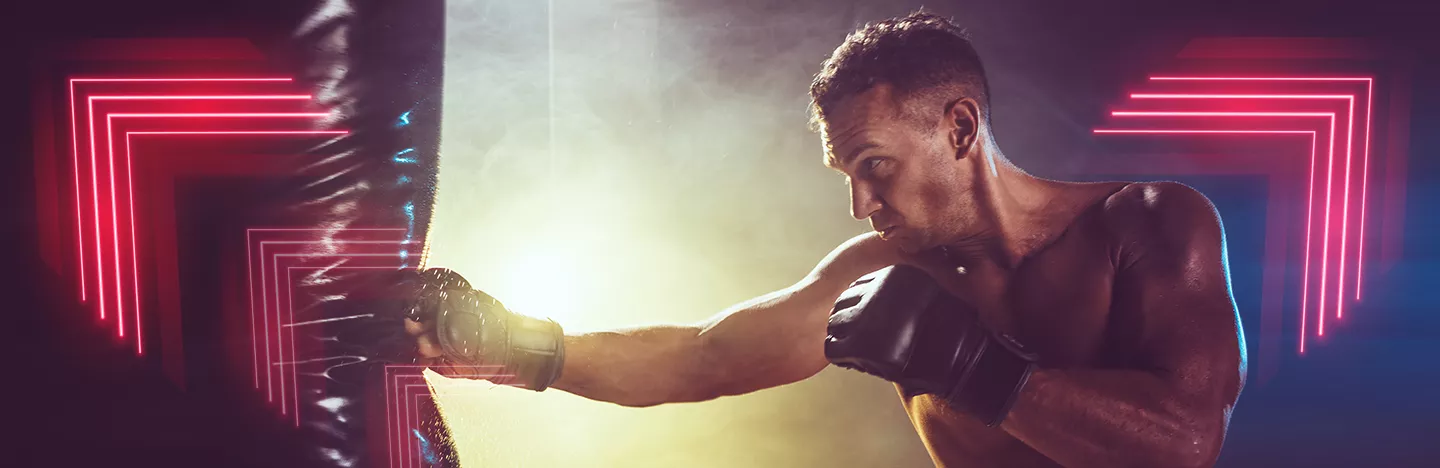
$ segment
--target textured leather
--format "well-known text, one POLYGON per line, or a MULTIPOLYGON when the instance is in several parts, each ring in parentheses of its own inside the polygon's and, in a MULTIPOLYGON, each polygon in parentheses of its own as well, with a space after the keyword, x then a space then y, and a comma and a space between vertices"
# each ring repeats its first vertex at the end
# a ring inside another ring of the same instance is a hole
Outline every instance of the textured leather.
POLYGON ((1010 338, 993 333, 984 327, 974 309, 944 289, 923 270, 906 264, 882 269, 860 278, 838 299, 830 317, 824 350, 828 360, 838 366, 877 376, 895 383, 908 395, 933 394, 945 399, 956 409, 969 414, 992 426, 1001 422, 1028 378, 1035 359, 1010 338))
MULTIPOLYGON (((344 130, 349 133, 315 147, 294 188, 292 209, 316 231, 319 239, 307 253, 327 267, 304 279, 300 292, 319 305, 302 311, 306 321, 319 324, 295 330, 312 344, 310 354, 296 357, 304 391, 300 396, 302 433, 317 467, 375 467, 396 465, 400 459, 389 454, 384 413, 384 365, 414 363, 414 339, 405 334, 403 322, 414 272, 345 269, 354 259, 334 256, 348 247, 338 240, 360 229, 391 228, 403 231, 394 253, 403 268, 423 268, 427 235, 436 191, 443 69, 444 1, 435 0, 329 0, 320 2, 295 30, 293 49, 301 82, 311 89, 317 108, 334 114, 321 125, 328 130, 344 130)), ((425 425, 404 439, 418 447, 424 466, 458 466, 458 458, 438 414, 428 405, 421 405, 425 425)))

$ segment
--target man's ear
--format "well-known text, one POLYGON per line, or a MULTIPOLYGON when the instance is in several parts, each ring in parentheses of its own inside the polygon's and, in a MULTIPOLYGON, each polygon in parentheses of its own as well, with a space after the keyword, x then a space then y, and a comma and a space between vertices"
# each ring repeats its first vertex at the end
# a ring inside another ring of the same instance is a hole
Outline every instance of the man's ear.
POLYGON ((975 148, 979 138, 979 120, 980 114, 977 101, 968 97, 956 100, 947 106, 945 119, 946 123, 947 139, 952 149, 952 153, 957 160, 968 156, 975 148))

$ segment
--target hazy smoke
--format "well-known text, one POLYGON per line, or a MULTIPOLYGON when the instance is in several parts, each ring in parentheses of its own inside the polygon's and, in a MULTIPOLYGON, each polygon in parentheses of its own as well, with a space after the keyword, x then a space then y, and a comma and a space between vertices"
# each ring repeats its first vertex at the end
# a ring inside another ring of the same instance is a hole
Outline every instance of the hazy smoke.
MULTIPOLYGON (((569 328, 619 326, 659 321, 688 322, 705 318, 732 304, 795 282, 838 243, 868 228, 849 217, 843 178, 822 166, 820 139, 805 126, 808 83, 827 54, 859 23, 910 12, 919 5, 865 6, 863 2, 781 1, 720 2, 637 0, 449 1, 440 193, 432 235, 432 260, 462 273, 512 306, 536 285, 565 301, 546 310, 569 328), (561 259, 528 273, 515 266, 521 250, 561 252, 561 259), (567 285, 551 275, 574 277, 567 285)), ((801 384, 708 403, 629 410, 552 391, 537 395, 521 391, 458 392, 442 399, 464 461, 475 466, 922 466, 930 462, 889 385, 854 373, 831 370, 801 384)), ((978 9, 968 19, 997 15, 978 9)), ((1007 86, 995 86, 1001 103, 1007 86)))

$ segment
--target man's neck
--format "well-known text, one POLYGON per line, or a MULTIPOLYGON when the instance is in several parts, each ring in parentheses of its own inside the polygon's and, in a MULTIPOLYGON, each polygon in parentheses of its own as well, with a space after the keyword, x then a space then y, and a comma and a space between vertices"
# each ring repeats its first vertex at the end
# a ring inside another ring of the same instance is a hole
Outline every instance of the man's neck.
POLYGON ((1063 231, 1071 218, 1063 213, 1073 210, 1061 195, 1068 189, 1064 183, 1041 179, 1026 173, 1000 157, 995 157, 994 173, 987 165, 977 181, 977 214, 982 225, 975 233, 956 240, 944 250, 949 257, 969 257, 971 261, 984 261, 1005 269, 1013 268, 1023 259, 1050 242, 1063 231))

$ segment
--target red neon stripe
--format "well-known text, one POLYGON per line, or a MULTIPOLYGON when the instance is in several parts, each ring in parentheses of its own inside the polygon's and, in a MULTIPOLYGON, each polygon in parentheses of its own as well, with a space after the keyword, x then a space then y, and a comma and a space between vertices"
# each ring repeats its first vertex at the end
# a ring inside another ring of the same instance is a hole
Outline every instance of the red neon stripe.
POLYGON ((125 144, 124 148, 127 173, 127 206, 131 229, 130 236, 131 251, 132 281, 135 315, 136 339, 136 351, 139 356, 144 354, 142 330, 143 326, 141 311, 138 268, 139 258, 136 246, 136 225, 134 213, 133 176, 133 167, 131 163, 131 133, 127 132, 125 138, 125 144))
POLYGON ((108 100, 308 100, 314 97, 310 95, 92 95, 91 99, 108 100))
MULTIPOLYGON (((1228 117, 1330 117, 1330 122, 1329 167, 1329 178, 1333 179, 1335 113, 1301 112, 1187 112, 1165 111, 1114 111, 1111 115, 1121 117, 1140 116, 1199 117, 1203 116, 1228 117)), ((1330 208, 1329 204, 1332 196, 1333 184, 1332 180, 1327 180, 1326 208, 1325 227, 1323 238, 1325 242, 1322 252, 1322 272, 1318 313, 1320 317, 1318 335, 1323 337, 1324 327, 1324 313, 1326 276, 1328 272, 1329 222, 1330 208)), ((1307 233, 1307 261, 1311 239, 1307 233)), ((1305 278, 1308 287, 1308 269, 1307 268, 1305 278)))
POLYGON ((78 277, 79 275, 82 302, 88 301, 84 264, 83 220, 79 172, 80 160, 78 144, 78 134, 77 119, 75 113, 75 79, 70 79, 69 84, 69 106, 72 129, 72 153, 76 208, 76 227, 77 255, 79 262, 78 277))
MULTIPOLYGON (((76 192, 77 238, 77 253, 79 264, 79 275, 81 290, 81 301, 88 301, 88 290, 84 266, 83 217, 82 213, 79 171, 79 158, 77 118, 74 113, 76 82, 145 82, 149 81, 164 82, 197 81, 245 81, 272 82, 277 81, 290 82, 293 78, 69 78, 68 82, 69 90, 69 103, 72 127, 72 153, 74 165, 73 178, 76 192)), ((100 308, 101 319, 104 320, 104 309, 103 304, 100 308)), ((87 117, 93 120, 93 102, 90 108, 91 115, 87 117)), ((92 156, 93 162, 93 132, 91 132, 92 156)), ((99 253, 97 250, 97 275, 99 253)), ((98 210, 98 195, 96 202, 98 210)))
POLYGON ((1329 259, 1328 252, 1329 244, 1330 214, 1332 193, 1334 165, 1333 151, 1334 137, 1334 120, 1332 114, 1331 129, 1330 159, 1327 165, 1326 200, 1326 212, 1324 220, 1325 225, 1322 236, 1323 242, 1321 267, 1322 271, 1319 292, 1319 304, 1317 310, 1319 319, 1318 324, 1319 329, 1317 336, 1324 336, 1324 329, 1325 321, 1324 308, 1326 297, 1325 291, 1328 278, 1327 274, 1329 259))
MULTIPOLYGON (((1218 76, 1151 76, 1150 80, 1159 81, 1165 80, 1174 81, 1296 81, 1365 81, 1367 90, 1365 144, 1362 154, 1363 167, 1362 171, 1361 216, 1359 228, 1360 237, 1357 248, 1356 277, 1356 291, 1355 300, 1360 301, 1363 279, 1363 263, 1366 210, 1368 202, 1368 170, 1369 144, 1373 111, 1373 99, 1374 77, 1250 77, 1218 76)), ((1348 209, 1349 201, 1347 197, 1346 208, 1348 209)), ((1349 181, 1347 176, 1347 190, 1349 181)))
MULTIPOLYGON (((76 83, 121 82, 291 82, 294 78, 139 78, 72 78, 68 78, 72 132, 72 145, 74 160, 74 172, 73 177, 76 189, 77 219, 77 253, 81 286, 81 301, 88 301, 88 288, 85 276, 85 252, 83 240, 83 212, 80 200, 78 130, 74 108, 76 83)), ((92 163, 92 201, 95 205, 96 261, 97 282, 100 286, 100 300, 98 305, 101 321, 106 317, 103 270, 100 264, 102 255, 98 191, 98 166, 96 160, 93 125, 88 125, 92 163)), ((178 99, 184 97, 152 96, 87 96, 87 121, 94 122, 94 99, 178 99)), ((115 253, 117 284, 116 295, 120 295, 120 285, 118 235, 116 230, 115 235, 116 249, 115 253)), ((112 159, 111 165, 112 219, 115 215, 113 178, 114 163, 112 159)), ((117 319, 119 335, 124 337, 123 316, 117 319)), ((117 307, 121 309, 118 313, 123 314, 123 298, 117 297, 117 307)), ((111 148, 113 158, 113 140, 106 144, 111 148)), ((219 96, 207 96, 211 98, 226 99, 219 96)), ((112 231, 119 228, 112 225, 112 231)))
MULTIPOLYGON (((1354 95, 1288 94, 1140 94, 1131 94, 1131 98, 1144 99, 1347 99, 1349 108, 1347 114, 1347 138, 1345 170, 1345 183, 1343 200, 1341 238, 1339 260, 1339 277, 1337 287, 1337 295, 1343 296, 1345 289, 1345 265, 1348 242, 1348 232, 1351 226, 1348 221, 1348 209, 1351 203, 1350 193, 1351 183, 1350 171, 1353 157, 1354 121, 1354 95)), ((1344 301, 1337 298, 1337 319, 1343 318, 1344 301)), ((1357 301, 1358 295, 1359 271, 1363 269, 1359 259, 1356 263, 1357 289, 1357 301)), ((1365 161, 1368 167, 1368 143, 1365 161)), ((1362 220, 1360 229, 1363 236, 1364 226, 1362 220)), ((1358 249, 1363 252, 1363 242, 1358 249)), ((1367 124, 1369 118, 1367 110, 1367 124)))
POLYGON ((1350 203, 1351 174, 1354 132, 1354 102, 1353 97, 1349 102, 1349 113, 1351 117, 1347 124, 1347 140, 1344 177, 1345 183, 1342 199, 1342 216, 1341 239, 1339 255, 1339 275, 1337 287, 1337 298, 1336 305, 1337 309, 1336 320, 1343 319, 1345 282, 1345 264, 1348 233, 1350 225, 1348 221, 1348 210, 1350 203))
POLYGON ((71 78, 72 82, 76 81, 85 82, 248 82, 291 82, 294 78, 71 78))
POLYGON ((246 229, 247 274, 246 278, 249 291, 248 301, 250 306, 251 320, 250 320, 252 335, 252 362, 255 368, 255 381, 254 388, 259 389, 259 353, 257 336, 255 322, 255 304, 253 266, 253 256, 251 250, 252 243, 251 236, 251 229, 246 229))
POLYGON ((330 113, 113 113, 108 116, 115 117, 140 118, 252 118, 250 117, 288 118, 325 117, 331 115, 330 113))
POLYGON ((1312 130, 1216 130, 1194 129, 1096 129, 1092 132, 1099 134, 1313 134, 1317 133, 1312 130))
POLYGON ((1356 290, 1355 301, 1361 300, 1362 277, 1364 272, 1363 263, 1365 231, 1366 207, 1368 203, 1368 160, 1370 144, 1371 122, 1373 110, 1373 80, 1367 79, 1367 101, 1365 139, 1363 154, 1362 185, 1361 199, 1360 236, 1358 244, 1356 290))
MULTIPOLYGON (((281 314, 282 310, 280 285, 279 258, 308 257, 312 254, 282 253, 274 253, 267 257, 265 251, 268 244, 313 244, 319 241, 261 241, 260 246, 262 261, 268 262, 268 266, 262 266, 262 299, 266 305, 263 310, 265 322, 266 364, 267 386, 267 397, 269 402, 274 402, 274 386, 275 378, 271 369, 277 365, 283 365, 283 339, 284 333, 281 314), (270 333, 272 329, 269 323, 269 311, 270 299, 266 290, 265 269, 272 269, 275 297, 275 342, 281 363, 270 358, 270 333)), ((333 241, 329 243, 346 244, 394 244, 401 245, 417 243, 417 241, 397 241, 333 241)), ((348 254, 328 255, 332 257, 386 257, 399 256, 395 253, 352 253, 348 254)), ((283 374, 279 380, 282 414, 288 414, 284 402, 284 396, 286 388, 283 374)))
POLYGON ((1152 76, 1148 79, 1155 81, 1367 81, 1372 78, 1360 77, 1245 77, 1223 76, 1152 76))
MULTIPOLYGON (((294 316, 295 307, 294 300, 294 285, 293 274, 294 270, 321 270, 327 267, 288 266, 286 273, 286 302, 290 317, 289 339, 291 352, 289 361, 291 370, 292 394, 292 401, 295 408, 294 421, 296 427, 300 427, 300 413, 298 409, 298 357, 296 349, 293 324, 296 323, 294 316)), ((403 264, 393 266, 339 266, 334 269, 346 269, 353 270, 357 269, 372 270, 393 270, 403 268, 403 264)))
MULTIPOLYGON (((210 117, 312 117, 329 115, 324 113, 111 113, 106 116, 107 125, 106 130, 107 146, 110 150, 107 159, 110 166, 111 189, 112 234, 115 246, 114 255, 116 276, 117 314, 123 314, 122 280, 120 272, 120 252, 118 234, 117 198, 115 194, 114 179, 115 166, 113 144, 113 118, 118 117, 141 118, 164 117, 191 118, 210 117)), ((132 192, 129 202, 132 206, 130 210, 131 215, 132 231, 131 246, 133 255, 136 250, 135 246, 133 212, 133 176, 128 175, 132 192)), ((139 289, 138 277, 131 283, 136 295, 137 319, 137 328, 139 324, 139 289)), ((124 337, 123 317, 116 321, 120 337, 124 337)), ((143 354, 143 344, 137 339, 137 352, 143 354)), ((126 151, 127 167, 130 167, 128 144, 128 133, 126 151)), ((141 134, 165 134, 165 132, 134 132, 141 134)), ((91 96, 90 101, 91 109, 94 102, 100 96, 91 96)), ((100 220, 97 209, 96 219, 98 232, 100 220)), ((245 134, 264 134, 259 130, 245 134)), ((184 134, 205 134, 202 132, 187 132, 184 134)), ((138 265, 132 265, 132 271, 138 271, 138 265)), ((102 319, 105 310, 102 304, 102 319)), ((102 251, 97 246, 97 253, 102 251)), ((137 264, 139 259, 133 259, 137 264)))
POLYGON ((1313 117, 1334 116, 1334 113, 1314 112, 1221 112, 1199 111, 1113 111, 1111 116, 1159 116, 1182 117, 1214 116, 1219 117, 1313 117))
MULTIPOLYGON (((1311 154, 1310 185, 1307 213, 1306 236, 1307 240, 1311 237, 1310 229, 1312 224, 1311 215, 1313 211, 1313 187, 1314 167, 1316 156, 1317 132, 1313 130, 1219 130, 1193 129, 1096 129, 1092 132, 1099 134, 1304 134, 1308 133, 1311 137, 1310 156, 1311 154)), ((1308 298, 1308 281, 1304 282, 1302 296, 1301 321, 1299 341, 1299 351, 1302 355, 1305 351, 1306 323, 1306 302, 1308 298)), ((1307 242, 1304 271, 1309 272, 1309 243, 1307 242)))
POLYGON ((1134 93, 1129 96, 1135 99, 1353 99, 1353 95, 1300 94, 1183 94, 1134 93))
MULTIPOLYGON (((259 389, 259 373, 262 363, 259 351, 259 344, 260 338, 255 326, 259 318, 268 318, 268 308, 263 309, 260 317, 256 317, 254 305, 256 301, 254 293, 255 289, 253 270, 254 258, 251 247, 256 242, 252 240, 252 232, 322 232, 328 230, 311 228, 247 228, 246 232, 247 252, 247 282, 250 293, 250 305, 252 332, 252 347, 255 375, 255 388, 259 389)), ((263 306, 268 305, 268 294, 264 287, 265 279, 263 263, 265 260, 262 249, 261 258, 261 295, 259 301, 263 306)), ((348 228, 344 231, 391 231, 404 232, 405 228, 348 228)), ((268 320, 264 326, 268 334, 268 320)), ((271 379, 267 375, 267 388, 271 379)))
MULTIPOLYGON (((349 132, 343 131, 234 131, 222 130, 220 131, 134 131, 126 133, 124 150, 127 172, 128 205, 131 232, 130 233, 132 277, 132 287, 134 291, 134 299, 136 334, 136 344, 137 354, 143 354, 144 350, 142 332, 143 328, 141 316, 140 293, 138 269, 137 236, 135 229, 133 182, 131 139, 131 135, 291 135, 318 134, 344 134, 349 132)), ((258 368, 256 378, 256 386, 258 389, 258 368)))
POLYGON ((94 141, 93 121, 94 117, 94 99, 88 99, 88 120, 87 127, 91 129, 89 133, 90 141, 90 149, 92 161, 91 169, 92 179, 92 199, 94 207, 95 233, 97 286, 98 290, 100 319, 105 320, 105 297, 103 283, 103 269, 100 265, 100 258, 102 250, 100 236, 100 219, 98 183, 98 164, 94 141))
POLYGON ((348 134, 348 131, 316 131, 312 130, 284 131, 277 130, 275 131, 135 131, 126 133, 133 135, 244 135, 299 135, 304 134, 327 135, 339 135, 348 134))
POLYGON ((120 262, 120 252, 118 234, 118 225, 117 204, 115 190, 115 165, 113 146, 113 115, 107 115, 106 124, 107 160, 109 167, 109 183, 111 211, 112 241, 114 249, 115 283, 116 303, 117 308, 116 312, 118 335, 120 337, 124 338, 122 281, 120 262))

